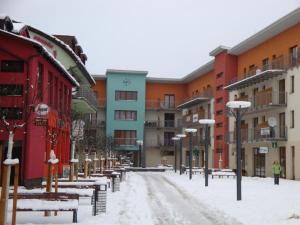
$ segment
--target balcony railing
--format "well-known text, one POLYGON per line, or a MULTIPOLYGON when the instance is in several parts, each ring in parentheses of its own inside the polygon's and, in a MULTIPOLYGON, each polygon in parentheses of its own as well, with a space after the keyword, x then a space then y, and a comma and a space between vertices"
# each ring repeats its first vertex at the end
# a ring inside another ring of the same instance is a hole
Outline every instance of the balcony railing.
POLYGON ((146 104, 145 106, 147 110, 176 110, 176 108, 178 104, 177 102, 171 102, 156 100, 148 100, 144 103, 146 104))
MULTIPOLYGON (((263 141, 286 141, 287 139, 287 127, 262 127, 260 128, 254 128, 242 129, 240 130, 241 134, 241 142, 247 143, 263 141)), ((235 131, 231 131, 226 134, 226 139, 227 143, 235 143, 236 141, 236 133, 235 131)))
POLYGON ((182 123, 180 119, 176 120, 149 120, 145 121, 145 128, 180 128, 182 125, 182 123))
POLYGON ((266 71, 270 71, 271 74, 273 71, 277 73, 282 70, 283 71, 285 71, 294 67, 300 65, 300 53, 299 51, 296 57, 291 57, 290 55, 280 56, 274 59, 267 63, 260 66, 256 66, 254 67, 246 73, 244 74, 239 74, 238 77, 237 77, 230 81, 227 85, 230 85, 245 79, 261 73, 266 71))
POLYGON ((106 126, 106 122, 104 120, 100 120, 92 119, 91 120, 87 119, 86 121, 85 119, 85 128, 87 129, 91 128, 90 129, 102 128, 106 126))
POLYGON ((90 87, 85 85, 82 85, 73 92, 73 98, 78 99, 83 99, 88 102, 88 104, 92 106, 97 108, 98 107, 98 103, 97 98, 95 94, 91 89, 90 87))
POLYGON ((265 90, 265 91, 258 92, 256 95, 249 98, 248 96, 242 96, 234 100, 241 101, 250 101, 251 103, 251 107, 246 111, 249 112, 256 112, 261 110, 268 109, 276 107, 285 107, 287 104, 287 96, 288 96, 286 92, 281 92, 269 90, 265 90))
POLYGON ((135 138, 114 138, 113 140, 114 146, 135 146, 137 145, 136 141, 138 140, 135 138))
POLYGON ((198 121, 205 118, 205 110, 200 110, 200 111, 193 113, 183 116, 182 123, 182 124, 184 127, 187 126, 195 126, 200 125, 198 121))

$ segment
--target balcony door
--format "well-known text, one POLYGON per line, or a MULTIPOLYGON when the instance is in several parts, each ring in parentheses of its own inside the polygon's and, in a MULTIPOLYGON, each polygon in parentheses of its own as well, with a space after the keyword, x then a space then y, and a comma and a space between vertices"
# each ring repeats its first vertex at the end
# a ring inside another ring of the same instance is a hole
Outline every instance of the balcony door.
POLYGON ((279 96, 279 104, 285 104, 285 79, 281 79, 280 81, 279 79, 279 94, 278 92, 279 96))
POLYGON ((282 138, 285 138, 286 136, 286 130, 285 125, 286 127, 285 122, 285 113, 283 112, 284 113, 280 113, 279 116, 279 134, 280 136, 278 137, 282 138))
POLYGON ((254 176, 261 177, 265 177, 265 154, 259 152, 259 148, 253 148, 254 154, 254 176))
POLYGON ((164 116, 164 126, 167 127, 174 127, 175 125, 175 114, 173 113, 165 113, 164 116))
POLYGON ((164 98, 164 107, 169 108, 175 108, 175 96, 173 95, 165 95, 164 98))

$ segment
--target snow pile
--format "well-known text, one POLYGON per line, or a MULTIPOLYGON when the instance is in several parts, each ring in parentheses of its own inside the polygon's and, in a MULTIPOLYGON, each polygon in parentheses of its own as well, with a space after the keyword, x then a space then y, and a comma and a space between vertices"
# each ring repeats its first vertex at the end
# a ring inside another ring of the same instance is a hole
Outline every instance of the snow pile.
POLYGON ((48 163, 55 164, 56 164, 60 161, 57 159, 50 159, 49 158, 48 163))
POLYGON ((3 164, 6 165, 14 165, 19 164, 19 159, 7 159, 5 160, 4 160, 3 164))

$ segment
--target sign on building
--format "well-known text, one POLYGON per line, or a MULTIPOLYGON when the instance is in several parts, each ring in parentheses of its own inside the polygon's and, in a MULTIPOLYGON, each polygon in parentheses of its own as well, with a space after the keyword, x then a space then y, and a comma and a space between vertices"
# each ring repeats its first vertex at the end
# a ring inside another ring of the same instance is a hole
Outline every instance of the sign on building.
POLYGON ((264 154, 268 153, 269 151, 268 147, 260 147, 259 149, 259 153, 264 154))
POLYGON ((194 114, 193 115, 193 122, 198 122, 198 113, 194 114))
POLYGON ((261 136, 269 136, 270 134, 270 128, 268 127, 264 128, 261 128, 260 132, 261 134, 261 136))

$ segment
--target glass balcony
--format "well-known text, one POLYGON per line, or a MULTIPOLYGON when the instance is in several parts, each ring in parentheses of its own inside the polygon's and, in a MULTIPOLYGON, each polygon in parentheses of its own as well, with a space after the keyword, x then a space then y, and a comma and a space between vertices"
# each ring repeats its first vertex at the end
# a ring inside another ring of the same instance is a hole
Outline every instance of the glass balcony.
POLYGON ((73 110, 79 113, 94 113, 96 112, 98 107, 99 107, 98 101, 95 94, 91 89, 90 87, 86 85, 82 85, 74 91, 73 90, 72 97, 73 97, 72 102, 72 110, 73 110))

